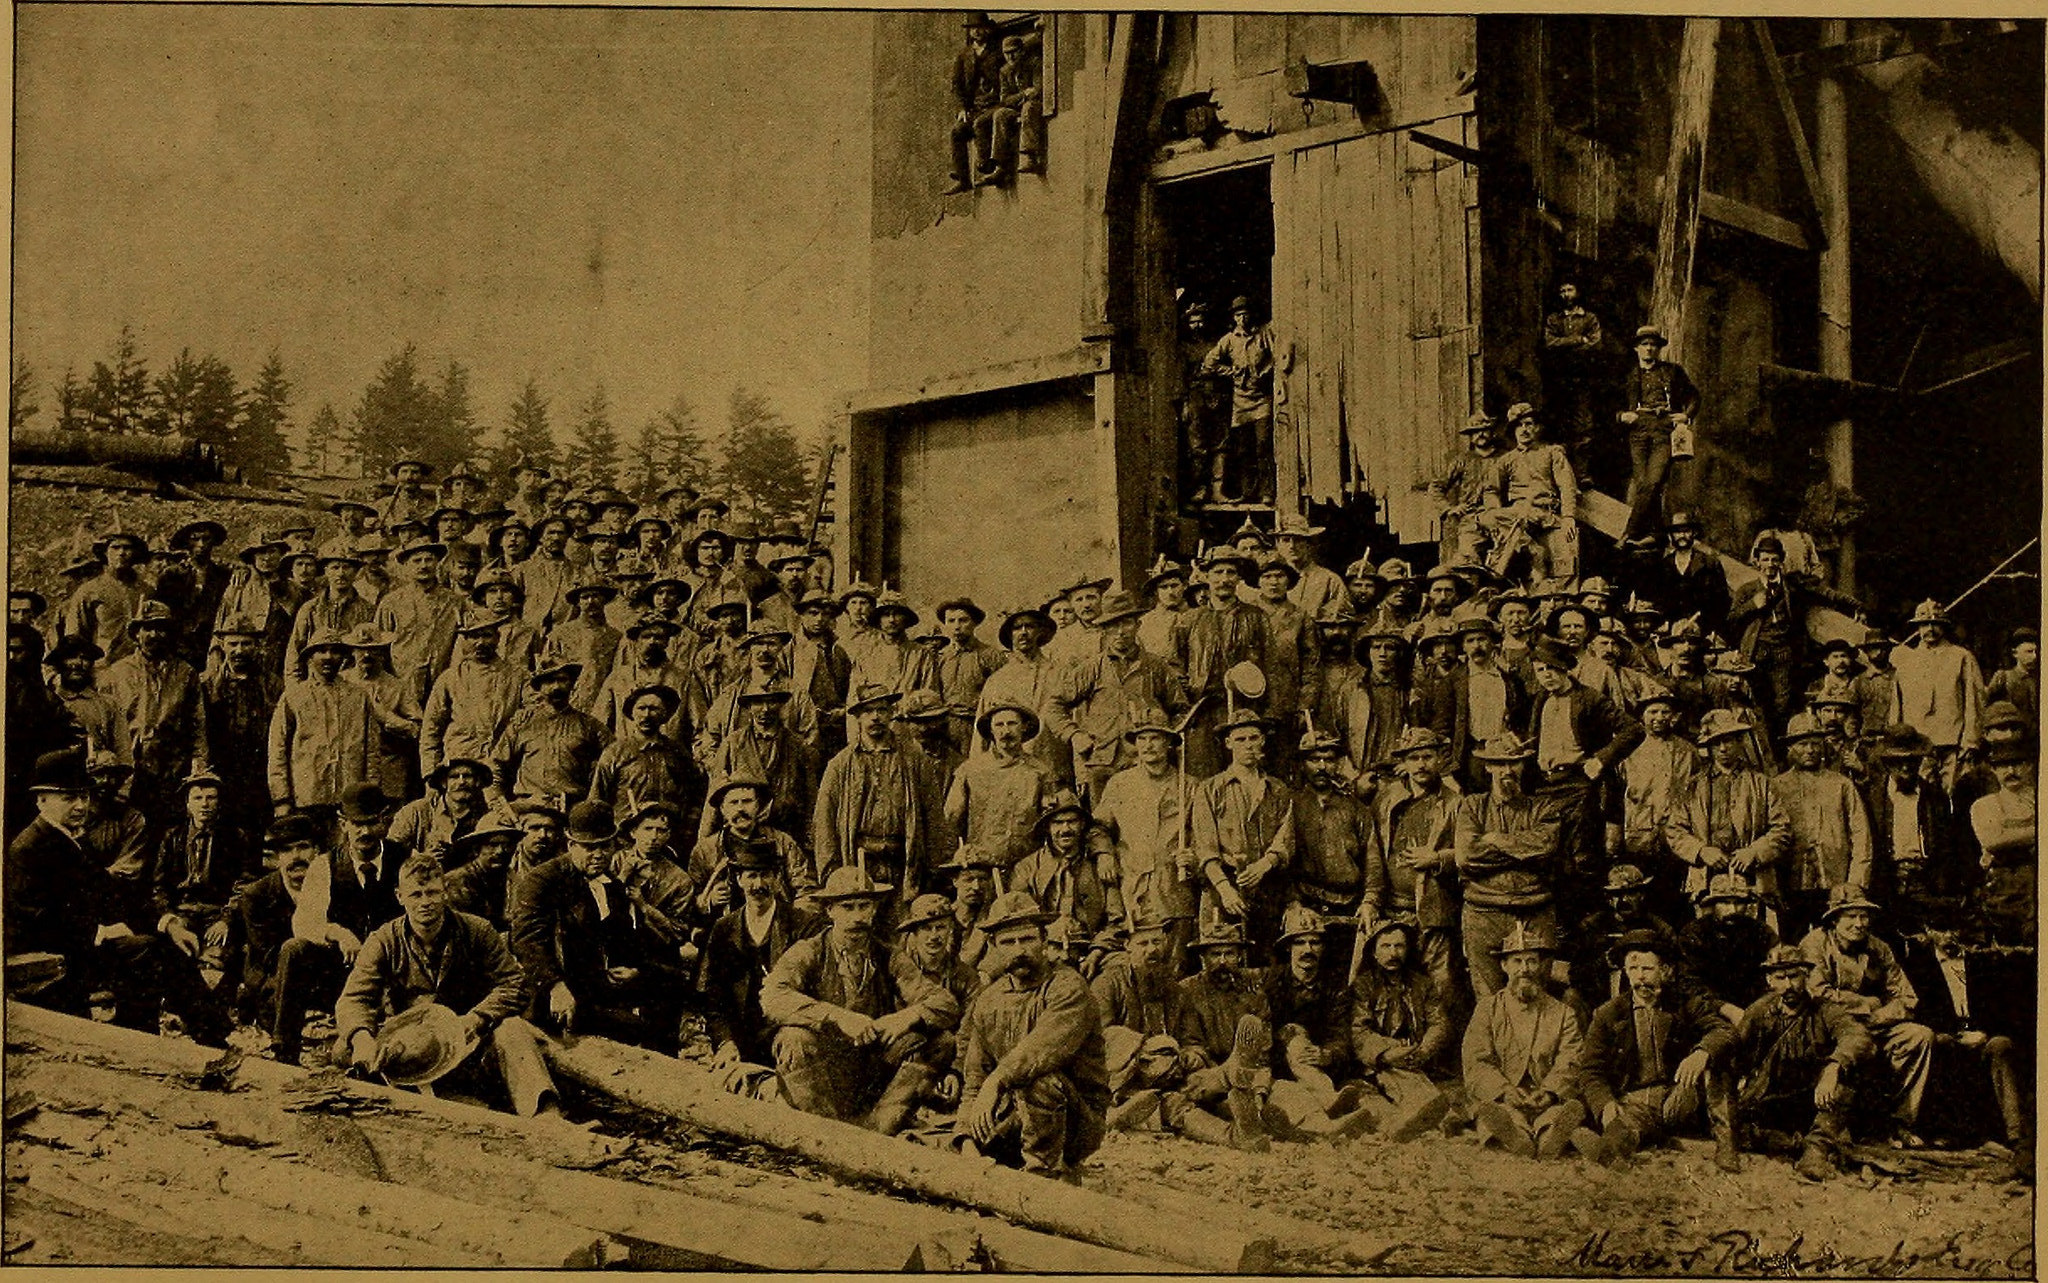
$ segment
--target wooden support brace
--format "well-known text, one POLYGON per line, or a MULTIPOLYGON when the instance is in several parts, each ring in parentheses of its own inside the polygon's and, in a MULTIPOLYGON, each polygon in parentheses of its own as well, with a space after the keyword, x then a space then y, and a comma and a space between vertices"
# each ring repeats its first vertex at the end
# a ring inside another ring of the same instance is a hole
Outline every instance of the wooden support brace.
POLYGON ((1811 251, 1812 243, 1799 223, 1741 201, 1712 192, 1702 191, 1699 197, 1699 214, 1702 218, 1802 252, 1811 251))
POLYGON ((1777 52, 1767 19, 1759 17, 1749 20, 1752 29, 1802 176, 1807 208, 1812 212, 1806 221, 1806 229, 1816 248, 1826 248, 1827 239, 1822 228, 1822 184, 1784 65, 1777 52))
POLYGON ((1721 19, 1688 18, 1683 29, 1678 76, 1673 98, 1671 142, 1663 179, 1653 273, 1652 318, 1667 338, 1666 359, 1683 363, 1684 313, 1692 277, 1709 127, 1716 75, 1721 19))

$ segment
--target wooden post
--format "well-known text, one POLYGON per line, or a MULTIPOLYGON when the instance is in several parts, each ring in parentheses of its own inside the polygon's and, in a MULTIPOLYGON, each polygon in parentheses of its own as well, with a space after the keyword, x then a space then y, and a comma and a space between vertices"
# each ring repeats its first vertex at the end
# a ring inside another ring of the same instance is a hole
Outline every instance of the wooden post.
POLYGON ((1652 320, 1667 336, 1666 359, 1683 363, 1685 339, 1685 306, 1691 282, 1699 219, 1699 205, 1716 74, 1721 19, 1689 18, 1684 23, 1677 83, 1673 95, 1671 142, 1662 184, 1653 281, 1652 320))
POLYGON ((800 1155, 839 1175, 886 1182, 929 1196, 993 1212, 1029 1226, 1119 1250, 1170 1260, 1212 1272, 1269 1273, 1274 1266, 1274 1240, 1241 1233, 1220 1206, 1213 1222, 1131 1207, 1120 1200, 946 1150, 922 1146, 775 1104, 727 1094, 706 1075, 667 1057, 591 1036, 569 1042, 549 1041, 544 1048, 554 1072, 589 1089, 696 1126, 800 1155))
MULTIPOLYGON (((1818 373, 1847 381, 1853 377, 1850 233, 1847 106, 1844 88, 1836 75, 1825 75, 1816 84, 1816 170, 1824 246, 1819 260, 1818 373)), ((1832 419, 1826 427, 1825 454, 1830 482, 1846 492, 1854 489, 1854 422, 1844 414, 1832 419)), ((1836 586, 1846 593, 1856 592, 1856 551, 1852 533, 1842 533, 1836 567, 1836 586)), ((1848 38, 1848 21, 1829 18, 1822 23, 1822 47, 1844 44, 1848 38)))

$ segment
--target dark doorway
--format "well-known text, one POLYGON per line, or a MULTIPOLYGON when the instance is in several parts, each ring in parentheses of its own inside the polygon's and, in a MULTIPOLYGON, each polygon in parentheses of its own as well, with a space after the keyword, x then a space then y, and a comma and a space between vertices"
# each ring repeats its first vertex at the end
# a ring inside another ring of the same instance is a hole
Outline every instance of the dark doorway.
POLYGON ((1274 231, 1268 166, 1257 165, 1160 184, 1159 205, 1171 246, 1169 271, 1181 313, 1196 302, 1207 303, 1213 318, 1227 326, 1230 302, 1238 294, 1250 297, 1257 321, 1269 320, 1274 231))

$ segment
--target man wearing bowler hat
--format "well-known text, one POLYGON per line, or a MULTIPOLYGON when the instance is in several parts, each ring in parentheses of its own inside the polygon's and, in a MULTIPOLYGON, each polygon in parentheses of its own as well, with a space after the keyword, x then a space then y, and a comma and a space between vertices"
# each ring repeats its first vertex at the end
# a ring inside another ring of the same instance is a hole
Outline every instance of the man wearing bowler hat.
POLYGON ((758 840, 741 844, 731 859, 741 896, 712 925, 703 946, 695 988, 702 995, 716 1067, 724 1069, 740 1064, 773 1065, 773 1030, 761 1010, 760 995, 767 975, 792 945, 825 929, 824 917, 793 906, 783 881, 783 858, 772 843, 758 840))
POLYGON ((1005 1163, 1013 1160, 1026 1171, 1078 1182, 1077 1167, 1102 1144, 1110 1099, 1101 1018, 1087 985, 1078 973, 1049 956, 1045 941, 1045 915, 1025 892, 1010 892, 993 904, 988 921, 991 981, 975 998, 961 1027, 962 1102, 955 1130, 971 1138, 980 1151, 1005 1163))
POLYGON ((856 864, 836 866, 815 896, 831 923, 826 931, 790 946, 768 974, 760 994, 763 1016, 775 1030, 773 1052, 784 1095, 800 1110, 877 1129, 899 1129, 907 1117, 906 1103, 914 1103, 937 1077, 923 1059, 927 1022, 923 1004, 938 997, 932 987, 922 984, 906 993, 878 929, 880 906, 896 894, 896 886, 874 880, 856 864))
POLYGON ((639 907, 611 872, 612 854, 618 835, 611 808, 600 802, 581 802, 568 813, 565 854, 525 873, 511 887, 508 911, 510 942, 528 983, 528 1019, 567 1032, 596 1032, 666 1053, 675 1050, 684 980, 675 950, 662 947, 639 907))

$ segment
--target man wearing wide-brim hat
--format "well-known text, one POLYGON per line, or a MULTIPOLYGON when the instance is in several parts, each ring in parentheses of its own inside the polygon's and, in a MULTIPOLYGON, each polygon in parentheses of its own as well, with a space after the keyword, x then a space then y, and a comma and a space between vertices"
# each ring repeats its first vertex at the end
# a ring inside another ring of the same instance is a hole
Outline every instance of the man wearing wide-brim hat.
POLYGON ((1069 922, 1076 939, 1090 939, 1108 924, 1108 896, 1101 870, 1108 852, 1108 837, 1093 824, 1083 801, 1073 791, 1063 790, 1047 798, 1030 832, 1031 852, 1014 866, 1005 880, 1008 889, 1028 891, 1047 911, 1053 921, 1069 922))
POLYGON ((1832 889, 1822 921, 1800 941, 1800 952, 1815 966, 1808 985, 1818 1000, 1838 1004, 1865 1027, 1890 1070, 1887 1085, 1896 1140, 1916 1149, 1921 1144, 1914 1134, 1932 1066, 1933 1030, 1913 1019, 1919 999, 1891 945, 1874 934, 1873 926, 1880 909, 1857 885, 1845 885, 1832 889))
POLYGON ((1341 738, 1318 727, 1301 736, 1297 748, 1302 783, 1293 796, 1296 841, 1295 862, 1289 873, 1293 896, 1300 904, 1330 919, 1323 937, 1330 952, 1348 956, 1352 940, 1351 925, 1357 917, 1372 849, 1373 810, 1370 798, 1361 798, 1347 781, 1341 738))
POLYGON ((1095 801, 1094 817, 1114 839, 1115 878, 1108 890, 1111 914, 1128 922, 1140 916, 1154 916, 1169 924, 1169 947, 1176 976, 1194 933, 1196 898, 1190 883, 1195 867, 1182 800, 1197 783, 1177 772, 1173 755, 1182 738, 1162 708, 1139 709, 1123 735, 1134 764, 1110 778, 1095 801))
POLYGON ((1632 502, 1623 542, 1647 540, 1658 516, 1664 481, 1672 459, 1673 432, 1689 427, 1699 408, 1699 394, 1682 367, 1661 358, 1668 339, 1657 326, 1646 324, 1635 330, 1633 346, 1636 359, 1629 372, 1622 392, 1626 408, 1616 416, 1626 432, 1632 464, 1629 492, 1632 502))
POLYGON ((1052 958, 1046 948, 1046 916, 1028 894, 1013 891, 997 899, 984 926, 990 939, 989 984, 974 999, 960 1028, 962 1093, 956 1128, 987 1156, 1051 1178, 1075 1179, 1076 1168, 1102 1144, 1110 1099, 1101 1018, 1087 984, 1077 972, 1052 958))
POLYGON ((1441 1084, 1443 1055, 1451 1046, 1455 1030, 1441 985, 1422 964, 1421 930, 1414 918, 1398 914, 1378 918, 1365 928, 1360 943, 1361 962, 1352 984, 1350 1049, 1368 1091, 1361 1094, 1382 1138, 1398 1143, 1416 1139, 1445 1120, 1453 1099, 1441 1084))
POLYGON ((100 573, 79 583, 60 610, 56 630, 59 636, 78 635, 96 643, 106 652, 110 662, 120 660, 132 650, 133 641, 126 627, 142 606, 148 587, 138 570, 150 557, 147 542, 133 532, 117 531, 92 542, 92 554, 103 568, 100 573))
MULTIPOLYGON (((816 747, 819 715, 799 694, 783 681, 770 685, 750 682, 727 693, 732 700, 730 724, 717 739, 716 747, 704 761, 705 772, 712 780, 751 776, 765 781, 772 795, 763 816, 777 829, 807 840, 819 770, 816 747)), ((707 807, 699 831, 700 836, 713 828, 713 812, 707 807)), ((713 720, 717 722, 721 709, 714 709, 713 720)), ((812 879, 800 880, 806 887, 812 879)))
POLYGON ((1182 1018, 1177 1033, 1185 1061, 1190 1065, 1183 1093, 1187 1107, 1162 1109, 1162 1120, 1170 1130, 1210 1143, 1261 1153, 1271 1147, 1264 1113, 1273 1080, 1270 1010, 1260 970, 1247 966, 1246 932, 1241 924, 1208 914, 1192 947, 1199 955, 1201 971, 1181 982, 1182 1018))
POLYGON ((875 881, 858 866, 836 866, 814 896, 831 924, 825 932, 790 946, 764 980, 760 998, 763 1017, 774 1029, 773 1052, 783 1091, 792 1105, 811 1113, 878 1129, 899 1129, 913 1104, 938 1077, 922 1059, 928 1031, 941 1023, 923 1005, 936 995, 903 993, 877 918, 883 905, 898 894, 897 885, 875 881))
POLYGON ((624 702, 636 692, 651 686, 666 686, 680 698, 660 726, 665 736, 685 745, 693 730, 684 701, 698 679, 689 648, 697 635, 662 617, 644 614, 626 623, 623 632, 625 642, 590 711, 616 736, 633 721, 624 702))
POLYGON ((456 660, 436 680, 423 708, 420 738, 421 776, 431 775, 444 759, 463 756, 489 762, 498 741, 524 700, 526 671, 524 665, 503 657, 497 646, 503 620, 477 607, 463 617, 458 627, 456 660))
POLYGON ((125 630, 133 651, 107 664, 98 675, 97 688, 125 717, 134 773, 127 800, 140 811, 158 821, 175 809, 176 784, 193 768, 211 761, 204 714, 204 695, 196 669, 178 654, 179 622, 169 607, 155 599, 141 601, 125 630))
POLYGON ((610 737, 600 722, 572 706, 571 697, 581 673, 581 665, 573 662, 543 663, 526 681, 531 694, 516 711, 495 746, 494 765, 504 793, 511 798, 533 795, 562 799, 580 798, 587 794, 595 766, 610 737))
POLYGON ((976 716, 1003 702, 1039 713, 1042 731, 1026 740, 1024 751, 1056 781, 1065 782, 1072 778, 1072 755, 1068 743, 1043 731, 1044 709, 1065 671, 1045 650, 1045 644, 1058 634, 1058 626, 1048 613, 1036 607, 1028 606, 1008 612, 998 623, 997 636, 1008 657, 984 682, 976 706, 976 716))
POLYGON ((392 663, 394 673, 406 684, 414 706, 422 707, 434 683, 452 660, 457 626, 466 607, 462 595, 440 581, 439 564, 447 549, 435 541, 416 539, 402 544, 394 559, 400 568, 393 586, 378 598, 374 620, 380 630, 393 636, 392 663))
POLYGON ((1312 524, 1301 513, 1281 513, 1276 523, 1274 542, 1278 556, 1297 572, 1298 581, 1290 593, 1291 600, 1313 621, 1350 610, 1348 589, 1338 574, 1317 562, 1314 541, 1324 533, 1324 528, 1312 524))
POLYGON ((848 865, 904 888, 905 900, 935 862, 934 854, 949 845, 937 782, 925 776, 924 760, 905 753, 889 722, 901 695, 894 690, 872 685, 852 693, 847 710, 854 728, 848 745, 827 764, 821 777, 812 823, 813 848, 821 871, 848 865))
POLYGON ((1482 744, 1472 755, 1488 773, 1489 789, 1462 798, 1454 824, 1455 860, 1464 888, 1461 933, 1472 989, 1482 999, 1499 991, 1507 979, 1495 946, 1511 935, 1525 931, 1554 937, 1558 917, 1557 896, 1569 852, 1565 845, 1570 808, 1556 799, 1533 791, 1530 772, 1536 754, 1534 744, 1510 732, 1482 744))
POLYGON ((1740 1020, 1743 1010, 1767 992, 1761 965, 1779 936, 1760 917, 1761 901, 1747 878, 1738 873, 1719 873, 1711 879, 1704 893, 1697 898, 1698 916, 1679 929, 1680 961, 1687 981, 1715 1000, 1722 1016, 1732 1023, 1740 1020))
POLYGON ((1073 754, 1073 776, 1084 799, 1097 799, 1110 778, 1136 761, 1124 737, 1135 709, 1157 707, 1176 718, 1186 711, 1189 702, 1179 676, 1162 659, 1145 651, 1137 635, 1142 612, 1128 592, 1117 592, 1105 598, 1098 618, 1101 642, 1089 655, 1072 665, 1054 687, 1044 708, 1053 736, 1068 743, 1073 754))
POLYGON ((589 798, 623 808, 637 802, 659 801, 680 807, 698 773, 687 748, 671 737, 667 729, 681 704, 681 694, 665 683, 649 683, 619 696, 617 728, 592 770, 589 798))
POLYGON ((1225 464, 1212 493, 1216 501, 1233 502, 1241 498, 1269 504, 1273 497, 1273 415, 1275 343, 1269 327, 1254 324, 1251 298, 1238 295, 1231 303, 1232 328, 1221 336, 1200 364, 1202 379, 1227 378, 1231 387, 1231 416, 1219 460, 1225 464))
POLYGON ((1265 970, 1264 987, 1275 1041, 1269 1122, 1283 1138, 1338 1141, 1370 1128, 1373 1116, 1356 1108, 1357 1089, 1341 1094, 1338 1087, 1355 1079, 1351 1042, 1351 992, 1346 978, 1323 962, 1333 934, 1323 915, 1303 904, 1291 904, 1284 910, 1276 948, 1276 962, 1265 970))
POLYGON ((367 936, 336 1008, 336 1057, 361 1071, 396 1070, 392 1077, 423 1083, 449 1070, 451 1059, 468 1086, 502 1091, 521 1116, 559 1112, 554 1086, 540 1055, 538 1031, 519 1017, 526 992, 521 967, 489 921, 449 908, 443 866, 433 856, 409 857, 396 875, 402 915, 367 936), (418 1041, 405 1031, 417 1018, 405 1014, 426 1003, 452 1011, 455 1021, 432 1016, 431 1034, 418 1041), (398 1013, 390 1022, 398 1027, 386 1035, 386 1011, 398 1013), (489 1056, 474 1056, 475 1049, 488 1045, 489 1056))
POLYGON ((201 518, 179 527, 167 540, 168 548, 188 554, 184 561, 160 571, 153 594, 171 606, 180 620, 181 654, 196 667, 204 669, 206 652, 211 640, 211 629, 233 573, 231 568, 216 559, 216 552, 228 539, 226 528, 217 521, 201 518))
POLYGON ((1369 843, 1359 921, 1369 923, 1391 914, 1413 919, 1415 961, 1427 969, 1447 1004, 1456 992, 1453 955, 1457 945, 1458 921, 1455 823, 1463 788, 1450 772, 1443 738, 1427 726, 1405 728, 1390 750, 1395 775, 1375 791, 1368 814, 1375 838, 1369 843))
POLYGON ((1814 963, 1799 947, 1780 944, 1769 951, 1762 968, 1770 992, 1747 1007, 1736 1024, 1730 1068, 1741 1084, 1736 1106, 1743 1135, 1762 1137, 1789 1133, 1804 1140, 1796 1171, 1804 1179, 1819 1182, 1839 1173, 1837 1158, 1848 1139, 1847 1116, 1862 1071, 1874 1058, 1876 1049, 1867 1028, 1838 1003, 1824 1000, 1811 986, 1814 963))
POLYGON ((1257 574, 1255 562, 1227 547, 1212 549, 1202 563, 1210 591, 1207 603, 1184 612, 1174 631, 1174 653, 1170 660, 1185 682, 1189 699, 1202 703, 1186 732, 1185 754, 1188 770, 1199 778, 1215 774, 1225 763, 1219 727, 1236 699, 1226 691, 1224 674, 1239 663, 1250 663, 1263 669, 1267 660, 1265 613, 1243 596, 1243 585, 1257 574))
MULTIPOLYGON (((943 1027, 931 1028, 922 1060, 943 1076, 953 1073, 960 1045, 956 1035, 960 1018, 984 982, 976 968, 961 959, 958 949, 959 926, 950 896, 927 892, 910 903, 896 926, 895 961, 909 983, 937 991, 931 994, 927 1010, 941 1018, 943 1027), (953 999, 953 1011, 947 1012, 941 993, 953 999)), ((957 1081, 945 1081, 936 1095, 947 1104, 958 1100, 957 1081)))
POLYGON ((1554 928, 1522 922, 1492 944, 1489 951, 1506 974, 1505 986, 1479 1000, 1468 1024, 1461 1049, 1464 1080, 1483 1139, 1522 1157, 1558 1158, 1565 1154, 1586 1113, 1577 1095, 1576 1073, 1582 1045, 1582 1025, 1571 1006, 1548 991, 1544 983, 1556 952, 1554 928))
POLYGON ((1664 832, 1673 855, 1687 867, 1684 889, 1688 896, 1698 896, 1713 875, 1724 871, 1744 875, 1773 910, 1780 904, 1780 866, 1792 850, 1792 825, 1771 779, 1750 764, 1750 723, 1743 715, 1728 709, 1711 709, 1703 719, 1696 739, 1708 758, 1706 768, 1697 772, 1685 797, 1676 800, 1664 832))
POLYGON ((267 757, 270 797, 278 813, 295 810, 329 821, 349 785, 371 777, 381 745, 381 721, 363 684, 340 680, 341 670, 354 651, 343 633, 323 630, 310 635, 302 652, 308 675, 304 680, 287 684, 271 718, 267 757))
POLYGON ((1786 811, 1792 833, 1779 885, 1785 906, 1780 925, 1783 934, 1794 939, 1820 919, 1830 888, 1851 884, 1867 887, 1872 881, 1874 848, 1865 799, 1853 781, 1828 763, 1829 743, 1817 716, 1802 711, 1792 716, 1781 739, 1787 766, 1773 778, 1773 789, 1786 811))
POLYGON ((1255 947, 1269 948, 1277 934, 1284 893, 1282 878, 1273 875, 1294 863, 1295 837, 1292 819, 1293 790, 1269 771, 1266 754, 1272 726, 1250 708, 1241 707, 1219 727, 1231 763, 1190 791, 1190 830, 1201 892, 1201 919, 1219 917, 1243 923, 1255 947))
MULTIPOLYGON (((988 678, 1006 662, 1003 649, 977 637, 974 630, 985 620, 985 611, 970 598, 960 597, 942 602, 933 609, 933 618, 946 639, 931 661, 931 686, 950 704, 970 709, 975 708, 988 678)), ((955 747, 963 756, 974 747, 972 719, 962 718, 952 726, 955 747)))
MULTIPOLYGON (((744 770, 735 774, 716 776, 704 807, 704 820, 688 856, 687 869, 691 883, 698 888, 698 912, 714 916, 739 900, 735 875, 737 855, 742 847, 765 845, 776 852, 787 894, 806 902, 821 882, 810 856, 779 820, 776 788, 767 776, 744 770)), ((799 804, 809 801, 807 794, 791 800, 799 804)))
POLYGON ((1161 553, 1149 569, 1139 591, 1151 599, 1151 606, 1139 623, 1139 641, 1146 651, 1164 660, 1171 658, 1173 653, 1172 634, 1173 626, 1186 609, 1186 597, 1189 580, 1188 568, 1161 553))
POLYGON ((1985 696, 1984 680, 1973 652, 1951 640, 1948 614, 1940 604, 1932 599, 1921 602, 1907 622, 1914 632, 1910 643, 1893 648, 1889 658, 1898 689, 1898 720, 1927 736, 1935 746, 1936 762, 1945 787, 1953 788, 1957 756, 1976 752, 1982 743, 1981 717, 1985 696))
POLYGON ((1034 829, 1042 812, 1058 791, 1058 784, 1038 762, 1026 754, 1023 746, 1040 732, 1040 720, 1032 709, 1004 701, 984 707, 975 723, 982 749, 955 770, 943 806, 949 832, 968 844, 994 853, 1006 870, 1023 858, 1035 846, 1034 829))
POLYGON ((527 870, 514 868, 514 855, 524 835, 517 815, 494 810, 452 843, 444 862, 454 867, 446 874, 450 906, 483 918, 503 930, 507 929, 510 890, 527 870))

